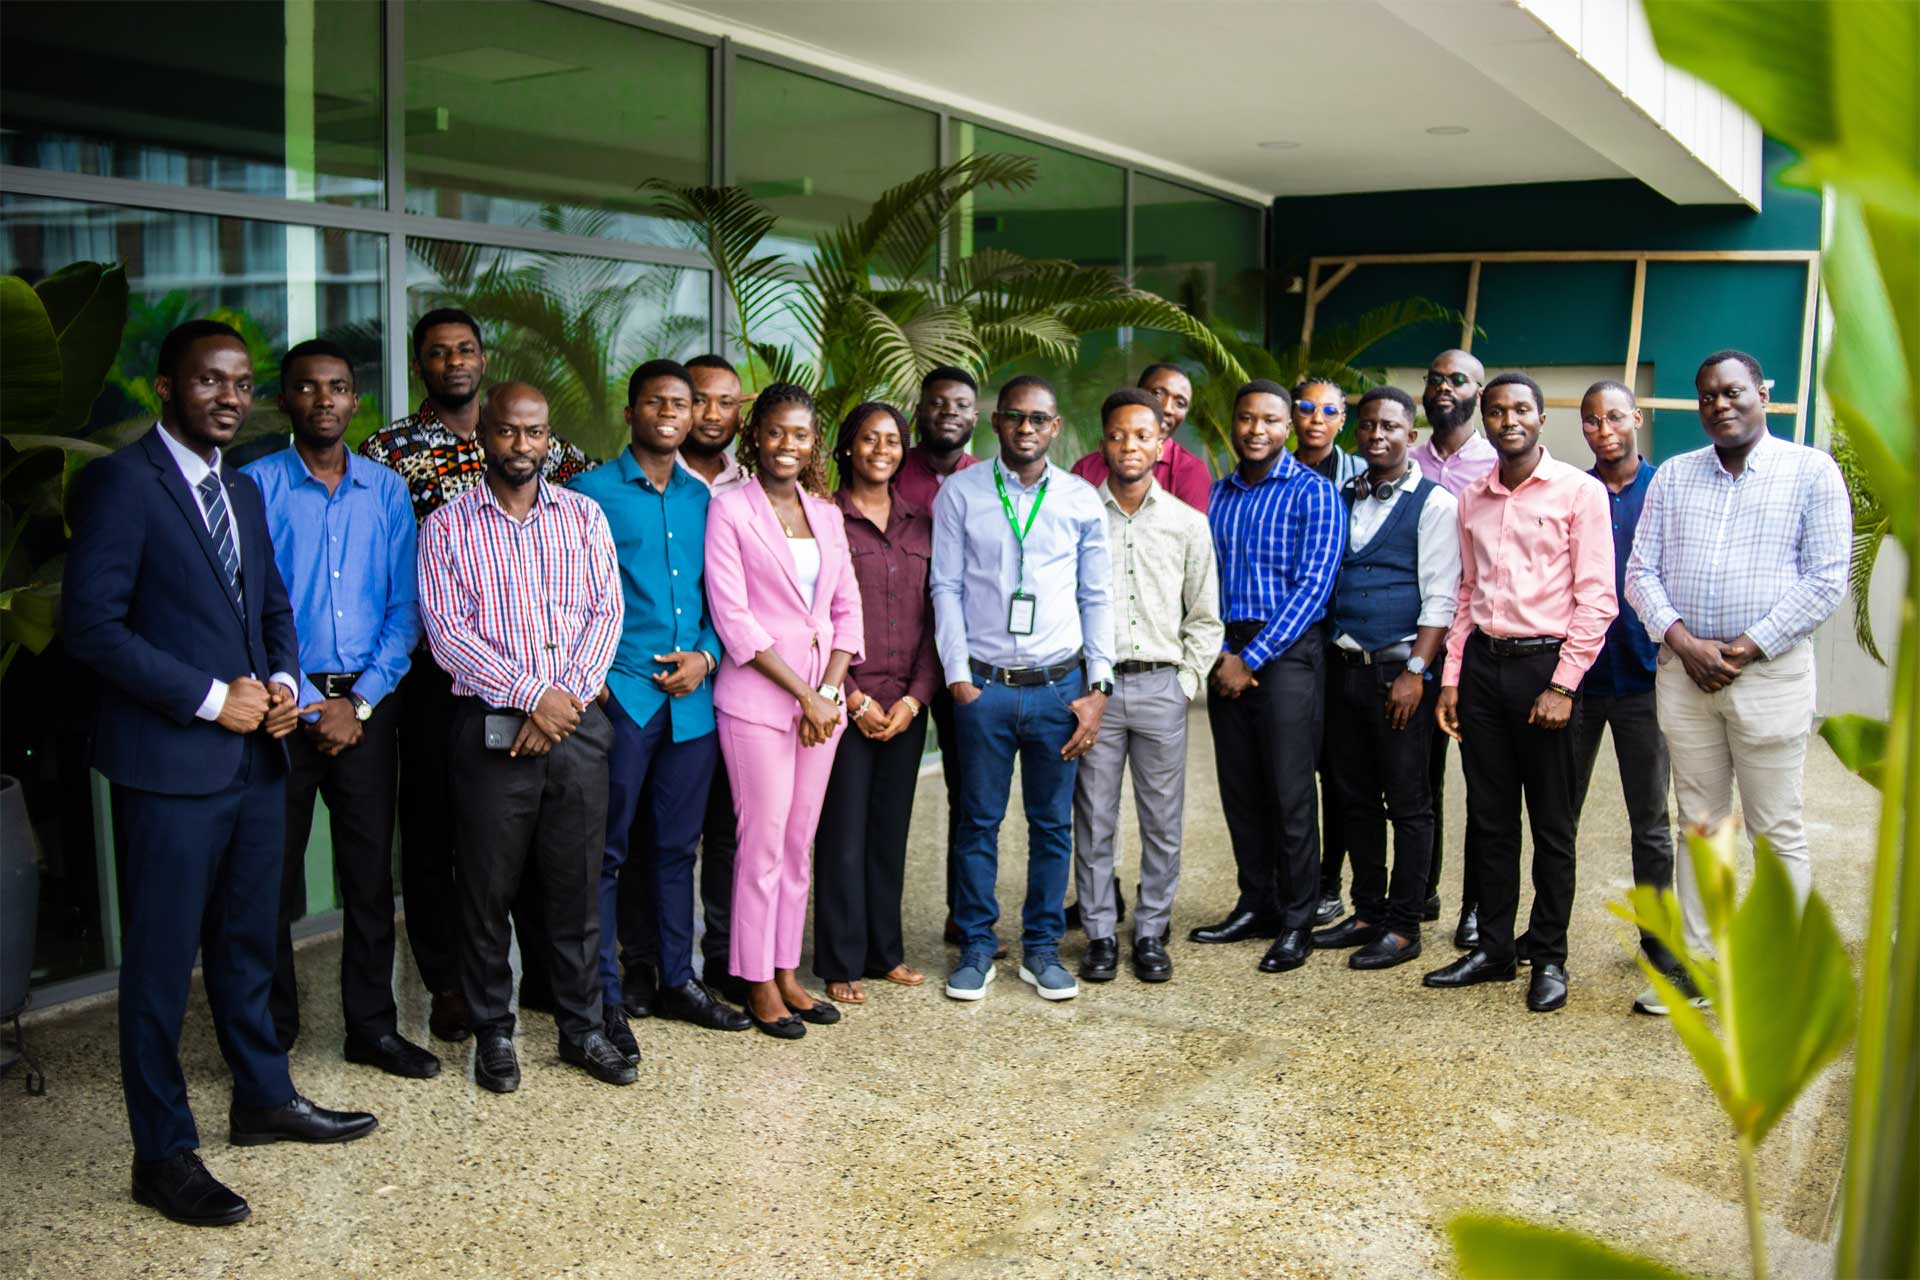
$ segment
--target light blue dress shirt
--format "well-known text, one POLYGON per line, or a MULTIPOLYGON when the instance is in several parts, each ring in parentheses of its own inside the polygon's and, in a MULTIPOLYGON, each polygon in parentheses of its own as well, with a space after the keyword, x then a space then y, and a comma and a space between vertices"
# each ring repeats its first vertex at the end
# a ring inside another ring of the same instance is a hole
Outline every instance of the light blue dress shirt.
MULTIPOLYGON (((346 476, 332 493, 312 474, 298 452, 291 447, 243 467, 261 490, 275 561, 293 606, 302 673, 361 672, 353 691, 375 705, 395 689, 422 637, 416 570, 416 528, 405 484, 393 470, 349 453, 346 476)), ((303 673, 299 697, 303 706, 322 701, 322 694, 303 673)))
POLYGON ((569 488, 594 500, 605 512, 615 545, 624 603, 622 632, 607 684, 621 708, 637 725, 646 726, 665 704, 669 709, 673 742, 689 741, 715 731, 711 675, 683 697, 669 698, 650 677, 672 670, 653 656, 678 651, 707 653, 716 669, 723 652, 708 615, 704 593, 704 553, 710 492, 704 482, 676 464, 664 492, 652 485, 628 447, 605 464, 574 479, 569 488))
POLYGON ((1111 679, 1114 627, 1111 593, 1112 574, 1105 512, 1094 487, 1049 462, 1039 483, 1028 489, 997 460, 953 473, 941 486, 934 507, 933 552, 930 577, 938 651, 947 684, 971 681, 970 659, 1007 668, 1057 666, 1085 654, 1088 681, 1111 679), (1017 585, 1036 600, 1032 634, 1016 637, 1009 632, 1009 604, 1017 585), (1042 483, 1046 496, 1022 544, 1015 535, 994 483, 999 473, 1024 528, 1042 483))

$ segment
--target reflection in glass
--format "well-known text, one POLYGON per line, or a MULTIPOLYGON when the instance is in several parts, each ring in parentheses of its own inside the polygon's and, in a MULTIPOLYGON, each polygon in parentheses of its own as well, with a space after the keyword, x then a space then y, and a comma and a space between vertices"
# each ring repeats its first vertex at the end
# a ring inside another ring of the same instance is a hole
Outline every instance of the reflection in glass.
POLYGON ((1241 339, 1260 341, 1266 329, 1262 241, 1265 221, 1261 210, 1143 175, 1136 175, 1134 190, 1134 283, 1177 302, 1203 320, 1225 322, 1241 339))
POLYGON ((204 0, 191 4, 155 4, 140 0, 14 0, 5 7, 5 40, 0 45, 0 157, 8 164, 306 201, 377 206, 382 199, 381 6, 301 0, 204 0))

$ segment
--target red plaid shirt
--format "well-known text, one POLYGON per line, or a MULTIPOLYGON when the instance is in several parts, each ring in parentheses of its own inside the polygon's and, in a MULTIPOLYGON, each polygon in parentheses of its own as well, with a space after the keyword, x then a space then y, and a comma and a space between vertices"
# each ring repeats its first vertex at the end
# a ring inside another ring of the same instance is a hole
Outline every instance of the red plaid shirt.
POLYGON ((624 616, 614 544, 603 511, 590 499, 539 480, 536 503, 524 524, 510 518, 484 482, 430 515, 421 527, 418 558, 422 617, 433 657, 453 678, 453 693, 531 712, 547 688, 558 687, 589 703, 598 695, 614 659, 624 616))

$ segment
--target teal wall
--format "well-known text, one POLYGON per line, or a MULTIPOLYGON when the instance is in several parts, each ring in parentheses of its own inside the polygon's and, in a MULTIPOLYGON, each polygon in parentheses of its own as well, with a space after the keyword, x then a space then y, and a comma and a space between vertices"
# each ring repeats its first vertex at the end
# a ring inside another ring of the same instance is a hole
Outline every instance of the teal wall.
MULTIPOLYGON (((1278 277, 1305 276, 1310 257, 1344 254, 1603 250, 1814 249, 1820 245, 1820 195, 1779 185, 1777 174, 1794 159, 1788 149, 1768 139, 1762 156, 1768 177, 1761 213, 1739 206, 1679 206, 1633 179, 1279 199, 1274 202, 1272 261, 1278 277)), ((1799 263, 1653 263, 1648 268, 1640 360, 1654 366, 1654 396, 1691 398, 1698 359, 1718 347, 1736 347, 1754 353, 1775 383, 1775 400, 1797 400, 1805 271, 1799 263)), ((1475 351, 1489 367, 1624 362, 1634 271, 1630 263, 1495 264, 1482 267, 1475 351)), ((1464 264, 1360 266, 1316 312, 1316 330, 1338 325, 1372 307, 1416 294, 1459 309, 1465 305, 1469 267, 1464 264)), ((1459 338, 1452 326, 1430 325, 1401 333, 1366 354, 1368 364, 1420 366, 1459 338)), ((1662 458, 1699 444, 1697 420, 1670 411, 1663 422, 1655 415, 1654 454, 1662 458)), ((1279 294, 1273 317, 1273 342, 1283 348, 1298 339, 1305 295, 1279 294)), ((1784 435, 1793 431, 1792 417, 1776 416, 1770 424, 1784 435)))

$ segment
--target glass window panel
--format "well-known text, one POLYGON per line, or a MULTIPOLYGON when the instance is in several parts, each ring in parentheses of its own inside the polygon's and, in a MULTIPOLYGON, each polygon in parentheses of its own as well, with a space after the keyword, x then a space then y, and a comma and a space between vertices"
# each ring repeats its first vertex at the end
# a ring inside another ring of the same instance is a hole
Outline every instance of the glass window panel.
MULTIPOLYGON (((73 261, 122 262, 130 284, 129 316, 117 359, 85 434, 100 443, 118 447, 145 434, 159 413, 151 382, 160 342, 168 330, 186 319, 210 315, 234 325, 248 340, 257 370, 254 410, 229 458, 240 463, 285 444, 285 419, 276 406, 279 357, 291 342, 321 335, 341 343, 354 357, 362 400, 349 437, 356 441, 384 420, 382 310, 385 240, 379 235, 0 194, 0 271, 35 282, 73 261)), ((95 676, 67 660, 57 641, 43 654, 18 653, 5 675, 6 716, 0 727, 0 771, 22 778, 42 852, 42 890, 33 982, 39 985, 114 966, 118 962, 119 898, 115 851, 124 838, 96 827, 96 816, 110 813, 105 786, 86 769, 88 717, 74 709, 88 705, 95 676)), ((63 548, 59 520, 49 516, 28 521, 8 574, 51 563, 63 548)), ((325 812, 320 813, 309 849, 309 909, 317 913, 335 907, 325 812)))
POLYGON ((1134 279, 1137 285, 1175 301, 1202 319, 1223 321, 1245 340, 1260 342, 1266 330, 1263 258, 1264 217, 1261 210, 1137 173, 1134 188, 1134 279))
POLYGON ((685 239, 672 222, 639 212, 651 199, 638 188, 650 177, 697 185, 708 180, 709 48, 608 19, 526 0, 438 0, 405 4, 407 211, 415 213, 655 244, 682 245, 685 239))
POLYGON ((206 0, 191 4, 155 4, 142 0, 18 0, 5 6, 6 39, 0 46, 0 157, 8 164, 284 198, 376 207, 382 201, 381 10, 374 2, 206 0))
POLYGON ((747 58, 737 60, 732 147, 735 183, 744 186, 778 215, 779 223, 767 247, 802 259, 811 255, 813 238, 849 219, 863 216, 880 193, 938 164, 938 117, 932 112, 747 58))
MULTIPOLYGON (((522 251, 437 240, 409 239, 408 314, 414 317, 438 305, 463 308, 480 322, 488 351, 487 381, 519 380, 537 386, 549 399, 552 429, 596 458, 609 458, 631 438, 623 419, 628 378, 638 363, 654 358, 685 359, 709 350, 709 271, 567 254, 522 251)), ((410 384, 410 403, 418 403, 426 393, 416 376, 410 384)))

